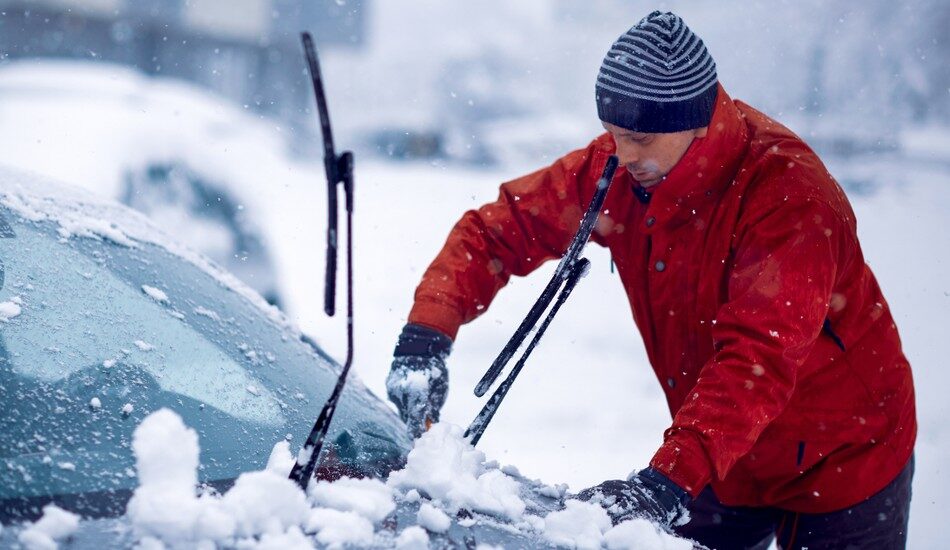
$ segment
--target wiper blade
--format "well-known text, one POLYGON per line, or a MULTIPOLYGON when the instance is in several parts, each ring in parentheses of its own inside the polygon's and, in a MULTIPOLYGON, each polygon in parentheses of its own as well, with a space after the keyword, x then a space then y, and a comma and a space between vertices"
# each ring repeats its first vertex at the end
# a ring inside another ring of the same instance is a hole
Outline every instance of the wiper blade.
POLYGON ((347 355, 342 371, 330 396, 321 411, 297 458, 289 477, 302 488, 306 488, 313 473, 353 361, 353 276, 352 225, 353 203, 353 155, 348 150, 337 157, 333 145, 329 117, 317 54, 310 33, 303 32, 302 40, 315 91, 324 143, 324 162, 327 174, 329 206, 327 242, 327 261, 325 293, 325 312, 332 317, 335 307, 335 284, 337 241, 337 185, 342 183, 344 187, 347 230, 347 355))

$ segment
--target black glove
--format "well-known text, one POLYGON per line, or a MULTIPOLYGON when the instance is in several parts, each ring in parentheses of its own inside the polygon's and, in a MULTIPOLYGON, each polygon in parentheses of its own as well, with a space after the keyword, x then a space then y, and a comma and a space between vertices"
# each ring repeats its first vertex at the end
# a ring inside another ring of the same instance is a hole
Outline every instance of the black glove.
POLYGON ((578 494, 577 499, 601 505, 607 511, 615 525, 621 522, 635 517, 639 517, 653 521, 667 528, 671 527, 687 514, 686 507, 691 499, 687 493, 663 474, 649 466, 627 480, 610 480, 582 491, 578 494))
POLYGON ((428 423, 438 422, 440 411, 445 402, 448 389, 448 372, 444 363, 451 350, 452 340, 441 332, 417 324, 407 324, 400 335, 394 353, 394 359, 386 383, 388 396, 396 406, 412 437, 417 438, 426 431, 428 423))

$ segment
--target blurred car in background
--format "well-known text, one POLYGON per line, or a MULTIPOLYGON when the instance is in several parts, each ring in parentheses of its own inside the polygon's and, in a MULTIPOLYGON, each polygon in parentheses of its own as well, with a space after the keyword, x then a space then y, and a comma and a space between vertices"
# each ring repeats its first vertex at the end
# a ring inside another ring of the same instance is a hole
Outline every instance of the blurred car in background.
POLYGON ((193 85, 168 79, 152 78, 126 67, 77 61, 33 61, 7 64, 0 69, 0 121, 8 131, 0 132, 0 162, 68 182, 120 201, 150 216, 164 231, 215 261, 261 294, 270 304, 283 303, 277 270, 267 246, 268 239, 255 204, 255 195, 272 191, 280 174, 291 170, 285 140, 274 124, 193 85))

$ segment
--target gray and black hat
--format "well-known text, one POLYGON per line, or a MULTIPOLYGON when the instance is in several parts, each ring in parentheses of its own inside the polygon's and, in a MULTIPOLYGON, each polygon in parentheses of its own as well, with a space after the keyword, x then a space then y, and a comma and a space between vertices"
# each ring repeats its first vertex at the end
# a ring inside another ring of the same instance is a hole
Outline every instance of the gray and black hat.
POLYGON ((680 17, 670 12, 654 11, 625 33, 613 44, 602 64, 596 82, 596 95, 598 114, 601 120, 633 131, 649 133, 668 133, 698 128, 708 125, 711 118, 718 87, 716 65, 701 39, 689 29, 680 17))

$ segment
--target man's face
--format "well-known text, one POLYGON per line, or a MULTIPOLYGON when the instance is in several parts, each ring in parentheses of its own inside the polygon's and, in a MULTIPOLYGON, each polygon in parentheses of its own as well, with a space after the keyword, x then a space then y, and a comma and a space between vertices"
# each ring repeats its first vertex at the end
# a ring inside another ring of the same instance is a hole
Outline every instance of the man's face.
POLYGON ((671 133, 650 133, 634 132, 606 122, 602 122, 603 126, 612 136, 616 145, 616 151, 619 161, 642 187, 648 188, 660 183, 663 179, 681 159, 694 139, 706 137, 707 127, 671 133))

